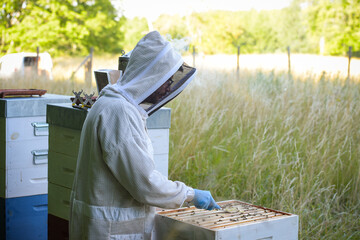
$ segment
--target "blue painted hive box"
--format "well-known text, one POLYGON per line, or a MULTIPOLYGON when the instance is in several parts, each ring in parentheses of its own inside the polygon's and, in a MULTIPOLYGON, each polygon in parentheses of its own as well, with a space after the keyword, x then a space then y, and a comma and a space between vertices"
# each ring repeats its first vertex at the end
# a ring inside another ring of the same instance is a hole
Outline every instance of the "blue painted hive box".
POLYGON ((0 198, 0 210, 1 214, 0 221, 0 239, 15 240, 47 240, 47 213, 48 195, 44 194, 40 195, 22 197, 3 199, 5 198, 0 198))

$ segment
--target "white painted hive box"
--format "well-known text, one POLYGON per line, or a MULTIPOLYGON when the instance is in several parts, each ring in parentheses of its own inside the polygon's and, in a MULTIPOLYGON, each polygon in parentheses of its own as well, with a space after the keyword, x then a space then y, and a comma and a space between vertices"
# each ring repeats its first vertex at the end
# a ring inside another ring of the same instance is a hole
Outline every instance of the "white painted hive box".
POLYGON ((230 200, 217 203, 223 208, 220 210, 214 210, 210 211, 189 207, 172 210, 161 210, 156 213, 155 220, 155 233, 156 239, 162 240, 179 239, 185 240, 189 239, 210 240, 230 240, 234 239, 239 240, 243 239, 250 240, 294 240, 298 239, 298 216, 293 214, 286 213, 254 205, 236 200, 230 200))
POLYGON ((46 94, 40 97, 13 97, 0 99, 0 197, 5 198, 21 197, 47 193, 47 177, 48 143, 48 126, 46 122, 46 107, 48 103, 60 103, 71 102, 69 96, 50 94, 46 94))

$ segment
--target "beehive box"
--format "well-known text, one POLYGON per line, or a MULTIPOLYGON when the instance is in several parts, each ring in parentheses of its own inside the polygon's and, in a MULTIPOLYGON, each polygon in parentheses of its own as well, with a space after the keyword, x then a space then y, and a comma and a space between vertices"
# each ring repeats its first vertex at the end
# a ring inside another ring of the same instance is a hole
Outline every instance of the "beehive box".
POLYGON ((0 99, 0 197, 5 198, 21 197, 47 193, 47 167, 48 133, 48 126, 46 122, 46 105, 50 103, 60 103, 70 102, 70 97, 61 95, 50 94, 46 94, 40 97, 13 97, 0 99))
POLYGON ((0 213, 0 239, 47 239, 47 233, 48 171, 48 125, 46 122, 46 106, 50 103, 70 103, 70 96, 57 95, 53 94, 46 94, 40 97, 9 97, 0 99, 0 213))
POLYGON ((172 210, 161 210, 156 213, 155 222, 155 229, 156 239, 186 239, 217 240, 224 239, 229 240, 233 239, 260 240, 293 240, 298 239, 298 217, 299 216, 258 206, 236 200, 231 200, 217 203, 223 208, 220 210, 214 210, 210 211, 189 207, 172 210))
POLYGON ((12 198, 0 198, 0 211, 3 215, 0 219, 0 239, 16 240, 18 239, 47 240, 47 202, 48 204, 47 194, 38 195, 12 198))

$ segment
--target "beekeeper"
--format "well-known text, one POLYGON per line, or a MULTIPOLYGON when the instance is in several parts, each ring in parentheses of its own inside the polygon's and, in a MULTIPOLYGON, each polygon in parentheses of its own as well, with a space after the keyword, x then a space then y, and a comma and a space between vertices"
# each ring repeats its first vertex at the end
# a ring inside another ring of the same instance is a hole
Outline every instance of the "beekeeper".
POLYGON ((157 31, 149 33, 140 40, 132 52, 124 76, 115 84, 106 86, 101 92, 100 96, 89 112, 82 129, 76 172, 71 197, 71 210, 69 227, 70 239, 151 239, 154 221, 155 207, 166 208, 179 208, 186 202, 191 202, 198 208, 209 209, 220 208, 216 203, 208 191, 193 189, 178 181, 171 181, 155 170, 152 145, 147 133, 146 124, 147 117, 178 95, 188 85, 197 70, 185 64, 179 54, 174 50, 169 42, 165 41, 157 31))

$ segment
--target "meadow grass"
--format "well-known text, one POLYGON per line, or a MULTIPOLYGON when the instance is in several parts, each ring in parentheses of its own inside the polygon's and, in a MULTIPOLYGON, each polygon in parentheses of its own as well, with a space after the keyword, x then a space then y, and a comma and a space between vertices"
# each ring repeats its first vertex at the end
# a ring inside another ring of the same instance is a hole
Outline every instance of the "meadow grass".
MULTIPOLYGON (((211 70, 207 68, 199 67, 197 76, 186 90, 166 106, 172 108, 170 136, 169 179, 182 181, 195 188, 210 190, 217 201, 235 199, 299 215, 300 220, 299 231, 299 239, 360 239, 360 103, 360 79, 345 80, 333 75, 313 75, 309 74, 289 77, 287 73, 281 72, 256 70, 242 71, 240 77, 235 70, 211 70)), ((17 79, 13 81, 0 81, 0 88, 30 88, 47 89, 49 93, 72 95, 72 90, 76 91, 82 89, 86 92, 96 92, 96 85, 87 86, 80 80, 68 81, 66 77, 55 74, 53 82, 37 78, 17 79)))
POLYGON ((219 72, 200 69, 195 81, 179 97, 169 104, 172 109, 172 122, 170 134, 170 178, 183 181, 196 188, 210 190, 217 200, 236 199, 299 215, 300 219, 299 239, 360 239, 360 203, 359 199, 360 169, 359 161, 360 155, 360 84, 356 81, 346 81, 339 79, 330 79, 325 76, 315 79, 311 76, 302 76, 289 79, 287 74, 259 71, 243 72, 239 78, 235 72, 219 72))

